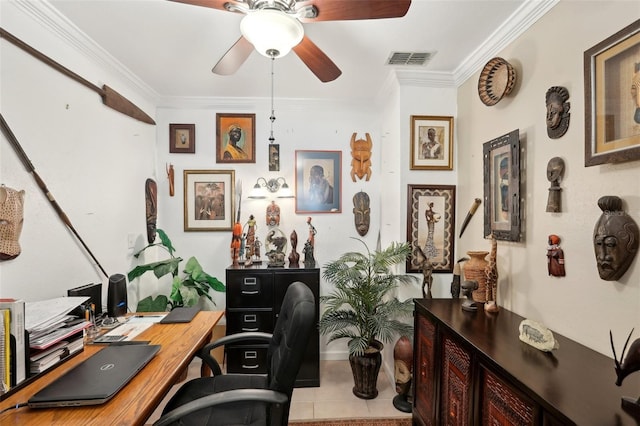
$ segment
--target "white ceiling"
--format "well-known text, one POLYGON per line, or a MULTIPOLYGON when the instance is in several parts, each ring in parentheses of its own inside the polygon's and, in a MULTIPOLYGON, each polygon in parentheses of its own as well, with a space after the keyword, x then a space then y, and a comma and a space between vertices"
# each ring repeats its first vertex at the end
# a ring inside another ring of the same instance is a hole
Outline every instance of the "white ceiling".
MULTIPOLYGON (((321 83, 293 52, 275 62, 275 97, 309 98, 372 99, 387 80, 392 70, 426 78, 460 83, 482 67, 508 37, 515 37, 558 0, 413 0, 406 17, 378 20, 321 22, 304 24, 305 34, 325 52, 343 72, 334 82, 321 83), (435 56, 424 66, 399 67, 384 65, 393 51, 435 52, 435 56)), ((270 60, 254 51, 236 74, 231 76, 214 75, 211 70, 218 60, 239 37, 240 14, 160 0, 50 0, 51 4, 74 25, 161 97, 270 97, 270 60)), ((343 0, 354 2, 365 0, 343 0)))

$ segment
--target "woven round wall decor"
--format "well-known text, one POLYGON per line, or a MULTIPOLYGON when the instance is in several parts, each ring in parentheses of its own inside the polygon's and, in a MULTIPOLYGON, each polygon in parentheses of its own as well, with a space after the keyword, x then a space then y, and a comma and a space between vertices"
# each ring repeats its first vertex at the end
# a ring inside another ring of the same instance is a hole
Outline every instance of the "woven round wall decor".
POLYGON ((510 93, 515 85, 516 79, 516 72, 512 65, 502 58, 496 57, 488 62, 484 67, 480 75, 478 83, 478 91, 480 99, 486 106, 492 106, 498 103, 502 98, 510 93))

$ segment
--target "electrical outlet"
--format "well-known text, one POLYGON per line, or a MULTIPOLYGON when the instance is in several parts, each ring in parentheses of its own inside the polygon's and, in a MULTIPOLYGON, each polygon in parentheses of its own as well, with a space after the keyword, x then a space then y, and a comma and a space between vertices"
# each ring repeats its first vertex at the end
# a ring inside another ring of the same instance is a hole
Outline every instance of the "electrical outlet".
POLYGON ((131 249, 135 248, 135 234, 128 234, 127 239, 128 248, 131 249))

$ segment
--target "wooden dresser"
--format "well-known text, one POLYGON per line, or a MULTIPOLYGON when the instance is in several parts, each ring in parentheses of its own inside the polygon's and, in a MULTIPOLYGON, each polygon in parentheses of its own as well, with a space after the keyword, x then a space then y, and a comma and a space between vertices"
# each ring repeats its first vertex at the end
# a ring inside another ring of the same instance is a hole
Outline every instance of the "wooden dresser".
MULTIPOLYGON (((540 351, 520 341, 518 327, 524 318, 503 308, 496 314, 485 313, 481 308, 476 312, 461 311, 461 299, 416 299, 413 378, 414 386, 413 420, 415 425, 578 425, 582 426, 637 425, 631 416, 621 409, 621 396, 637 398, 640 394, 640 373, 629 375, 621 387, 615 386, 614 360, 554 332, 560 347, 551 353, 540 351)), ((617 344, 622 346, 627 336, 619 336, 617 344)), ((603 339, 610 340, 607 334, 603 339)))
MULTIPOLYGON (((226 271, 226 330, 228 335, 246 331, 256 331, 272 333, 286 291, 289 285, 297 281, 304 283, 311 289, 316 300, 316 325, 319 317, 319 286, 320 280, 318 268, 301 268, 267 267, 265 263, 260 265, 229 267, 226 271)), ((228 345, 225 349, 227 357, 227 373, 266 373, 267 344, 262 344, 228 345)), ((316 387, 320 385, 319 372, 319 331, 314 326, 296 382, 296 387, 316 387)))

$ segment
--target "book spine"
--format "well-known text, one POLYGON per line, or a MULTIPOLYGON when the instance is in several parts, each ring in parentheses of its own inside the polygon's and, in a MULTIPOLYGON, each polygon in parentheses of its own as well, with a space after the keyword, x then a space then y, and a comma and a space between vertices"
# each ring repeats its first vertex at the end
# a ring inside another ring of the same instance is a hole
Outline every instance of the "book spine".
POLYGON ((10 352, 9 354, 10 346, 10 331, 9 327, 10 323, 10 311, 7 309, 0 309, 0 315, 1 319, 0 321, 2 326, 0 332, 0 376, 2 392, 3 393, 9 390, 10 384, 10 352))
POLYGON ((11 301, 0 301, 0 309, 10 309, 10 333, 15 340, 15 352, 11 355, 11 375, 15 378, 11 385, 17 385, 26 379, 27 366, 25 362, 25 355, 27 342, 25 342, 25 302, 22 300, 15 300, 11 301))

